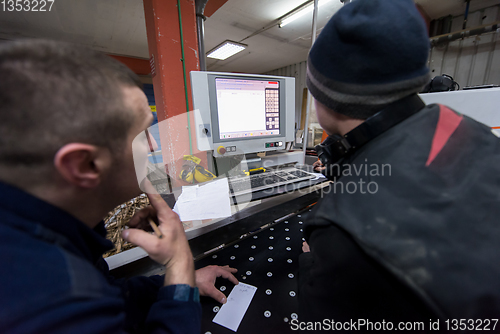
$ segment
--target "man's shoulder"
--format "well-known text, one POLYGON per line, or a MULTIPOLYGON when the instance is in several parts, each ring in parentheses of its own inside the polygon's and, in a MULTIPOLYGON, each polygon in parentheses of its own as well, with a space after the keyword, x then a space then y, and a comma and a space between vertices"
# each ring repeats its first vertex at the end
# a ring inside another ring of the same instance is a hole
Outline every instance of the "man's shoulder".
POLYGON ((407 120, 378 138, 356 156, 340 178, 330 186, 305 231, 309 233, 319 227, 337 226, 348 233, 365 252, 404 281, 412 283, 422 296, 430 296, 429 300, 439 301, 445 313, 459 317, 464 316, 466 311, 479 317, 499 310, 491 305, 500 305, 500 271, 492 264, 500 256, 498 220, 500 209, 498 202, 500 166, 500 140, 484 125, 443 106, 432 106, 421 114, 407 120), (491 299, 491 303, 484 303, 484 295, 491 299), (454 279, 466 275, 467 279, 454 279), (459 305, 456 296, 461 296, 459 305))
POLYGON ((4 224, 0 224, 0 252, 9 255, 1 257, 0 262, 3 272, 8 274, 0 275, 0 307, 4 310, 0 316, 0 323, 7 324, 12 324, 21 319, 48 309, 65 304, 69 301, 90 298, 97 298, 107 295, 119 295, 118 291, 107 283, 106 278, 88 261, 75 255, 56 244, 39 239, 23 231, 4 224))

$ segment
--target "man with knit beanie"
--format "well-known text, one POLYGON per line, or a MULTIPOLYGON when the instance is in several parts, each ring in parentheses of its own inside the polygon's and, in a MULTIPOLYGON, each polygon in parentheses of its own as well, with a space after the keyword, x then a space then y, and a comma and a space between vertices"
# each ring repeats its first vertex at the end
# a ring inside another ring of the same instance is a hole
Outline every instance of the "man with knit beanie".
POLYGON ((425 106, 416 93, 429 81, 428 59, 429 41, 425 25, 412 0, 355 0, 338 11, 324 28, 310 52, 308 62, 307 85, 314 98, 319 123, 330 136, 319 151, 328 153, 323 156, 330 177, 334 182, 309 216, 304 231, 310 251, 301 255, 299 283, 300 321, 326 321, 344 322, 343 330, 369 330, 390 321, 396 330, 400 321, 422 322, 421 330, 458 330, 458 323, 452 319, 466 319, 469 330, 477 329, 478 319, 495 319, 500 313, 500 224, 500 141, 488 127, 442 105, 425 106))

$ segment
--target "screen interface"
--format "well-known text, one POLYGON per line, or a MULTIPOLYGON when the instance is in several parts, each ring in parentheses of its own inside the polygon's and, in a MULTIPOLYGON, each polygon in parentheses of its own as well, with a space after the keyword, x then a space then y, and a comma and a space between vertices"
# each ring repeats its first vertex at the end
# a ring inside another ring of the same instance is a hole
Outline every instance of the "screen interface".
POLYGON ((276 135, 280 134, 279 105, 279 81, 266 81, 251 79, 241 79, 215 78, 216 87, 218 118, 220 139, 250 138, 252 137, 276 135))

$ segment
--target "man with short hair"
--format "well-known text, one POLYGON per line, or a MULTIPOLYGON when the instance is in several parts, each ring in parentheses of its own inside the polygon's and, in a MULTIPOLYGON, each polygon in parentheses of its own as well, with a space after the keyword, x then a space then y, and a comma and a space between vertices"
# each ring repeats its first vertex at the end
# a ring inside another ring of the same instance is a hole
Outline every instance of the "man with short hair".
POLYGON ((207 267, 195 278, 193 258, 181 222, 159 195, 148 194, 152 207, 134 218, 135 227, 148 218, 156 219, 163 236, 159 238, 139 229, 129 229, 122 232, 125 239, 143 248, 154 260, 166 266, 165 277, 140 278, 117 282, 111 279, 102 254, 114 246, 105 237, 106 233, 102 219, 114 207, 140 194, 132 154, 132 140, 151 125, 152 115, 138 77, 122 64, 101 53, 86 48, 59 42, 27 40, 0 44, 0 166, 0 245, 2 274, 0 278, 0 333, 88 333, 143 332, 199 333, 201 313, 197 278, 204 293, 225 302, 213 286, 216 277, 222 276, 238 284, 231 268, 207 267))
POLYGON ((425 323, 425 331, 431 330, 429 320, 441 320, 440 329, 446 328, 445 319, 497 319, 500 311, 500 268, 496 264, 500 256, 500 227, 498 223, 500 212, 500 141, 488 127, 441 105, 425 105, 416 94, 429 80, 428 58, 429 41, 425 25, 412 0, 356 0, 340 9, 325 26, 310 52, 308 62, 307 85, 314 98, 319 122, 329 137, 319 149, 329 176, 334 182, 310 215, 304 230, 307 242, 300 260, 299 293, 300 321, 321 321, 325 319, 348 324, 343 330, 369 330, 377 322, 417 321, 425 323), (373 322, 371 327, 351 327, 351 320, 358 324, 358 319, 373 322))

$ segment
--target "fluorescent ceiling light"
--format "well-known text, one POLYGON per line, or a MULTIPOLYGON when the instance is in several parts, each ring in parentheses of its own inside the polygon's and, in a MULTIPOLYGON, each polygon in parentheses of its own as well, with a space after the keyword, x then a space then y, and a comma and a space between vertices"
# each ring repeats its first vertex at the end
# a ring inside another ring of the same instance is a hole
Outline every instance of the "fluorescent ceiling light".
MULTIPOLYGON (((303 16, 313 11, 314 7, 314 2, 311 3, 311 4, 303 8, 299 11, 290 15, 282 20, 279 24, 280 28, 303 16)), ((318 7, 320 7, 327 3, 331 1, 332 0, 319 0, 318 7)))
POLYGON ((222 60, 224 60, 243 50, 247 47, 247 45, 227 40, 213 49, 207 54, 207 57, 222 60))

